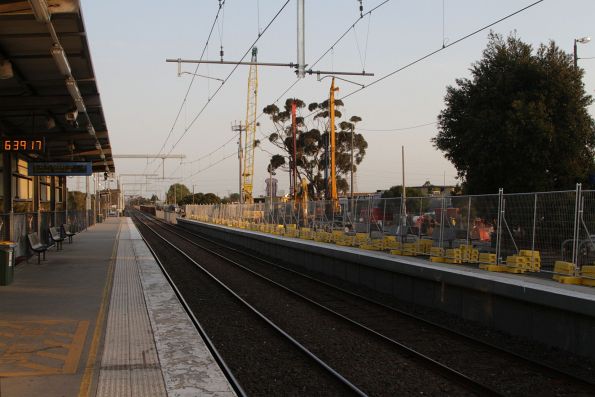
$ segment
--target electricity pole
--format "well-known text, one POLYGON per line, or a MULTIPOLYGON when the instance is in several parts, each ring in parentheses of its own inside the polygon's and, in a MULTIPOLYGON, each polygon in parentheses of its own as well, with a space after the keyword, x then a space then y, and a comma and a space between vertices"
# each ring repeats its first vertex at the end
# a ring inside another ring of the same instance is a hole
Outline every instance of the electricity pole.
POLYGON ((232 131, 238 132, 238 149, 239 171, 239 182, 238 187, 239 199, 241 205, 244 201, 242 185, 242 165, 243 157, 242 138, 242 134, 245 130, 245 125, 244 127, 241 122, 237 125, 232 126, 232 131))

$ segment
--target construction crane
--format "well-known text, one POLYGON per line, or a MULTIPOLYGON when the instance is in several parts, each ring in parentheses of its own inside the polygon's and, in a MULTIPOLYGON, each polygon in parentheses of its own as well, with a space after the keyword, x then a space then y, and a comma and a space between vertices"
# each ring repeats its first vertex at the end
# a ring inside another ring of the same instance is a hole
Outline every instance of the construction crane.
POLYGON ((256 138, 257 99, 258 80, 257 67, 257 49, 255 46, 252 50, 251 62, 248 79, 247 106, 246 115, 244 149, 244 165, 242 175, 242 193, 243 198, 242 202, 247 203, 253 203, 253 187, 254 165, 254 154, 256 138))

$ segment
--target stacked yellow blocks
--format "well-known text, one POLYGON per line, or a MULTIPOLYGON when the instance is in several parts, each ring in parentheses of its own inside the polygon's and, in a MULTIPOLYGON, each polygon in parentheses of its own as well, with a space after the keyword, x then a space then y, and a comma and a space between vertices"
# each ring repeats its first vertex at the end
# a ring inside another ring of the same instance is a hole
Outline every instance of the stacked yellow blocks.
POLYGON ((530 265, 529 258, 525 256, 517 255, 511 255, 506 258, 506 263, 507 267, 506 271, 510 273, 522 273, 530 271, 530 265))
POLYGON ((454 249, 446 249, 445 254, 444 262, 446 263, 457 264, 461 264, 462 262, 462 257, 461 250, 460 248, 456 248, 454 249))
POLYGON ((310 228, 304 227, 302 228, 301 228, 299 232, 299 236, 301 239, 312 240, 314 239, 314 235, 313 231, 310 228))
POLYGON ((422 255, 430 255, 433 242, 433 240, 427 239, 423 239, 416 241, 417 249, 417 253, 421 254, 422 255))
POLYGON ((575 264, 570 262, 560 261, 556 261, 554 264, 554 273, 553 279, 561 283, 568 284, 573 284, 577 285, 581 284, 581 278, 577 276, 577 270, 575 264))
POLYGON ((397 240, 396 236, 385 236, 383 240, 383 249, 389 250, 392 253, 393 250, 399 250, 401 249, 401 245, 400 241, 397 240))
POLYGON ((528 262, 528 271, 537 272, 539 272, 541 268, 541 260, 539 251, 525 250, 520 250, 519 255, 527 258, 528 262))
POLYGON ((441 247, 431 247, 430 252, 430 261, 433 262, 440 263, 444 263, 445 261, 445 253, 443 248, 441 247))
POLYGON ((359 247, 370 243, 370 238, 368 234, 366 233, 356 233, 356 234, 353 239, 353 246, 355 246, 359 247))
POLYGON ((464 263, 477 263, 479 260, 479 250, 472 247, 474 246, 471 245, 460 245, 459 249, 461 250, 461 261, 464 263))
POLYGON ((338 245, 343 246, 351 246, 353 243, 353 236, 346 235, 343 231, 339 231, 335 230, 336 231, 332 231, 331 236, 332 242, 333 242, 338 245))
POLYGON ((315 233, 314 240, 314 241, 321 242, 327 242, 327 243, 332 241, 332 234, 328 232, 324 231, 318 231, 315 233))
POLYGON ((299 236, 299 232, 297 228, 297 225, 293 224, 287 224, 284 232, 284 236, 289 237, 293 237, 295 238, 299 236))
POLYGON ((370 242, 363 244, 360 245, 359 248, 367 250, 380 251, 384 250, 384 239, 382 238, 377 238, 375 239, 371 239, 370 242))
POLYGON ((492 253, 480 253, 478 257, 479 264, 480 262, 479 268, 484 270, 496 272, 507 272, 507 265, 498 265, 497 262, 496 254, 492 253))
POLYGON ((595 265, 589 265, 587 266, 583 266, 582 269, 581 273, 582 277, 581 282, 583 285, 595 287, 595 265))

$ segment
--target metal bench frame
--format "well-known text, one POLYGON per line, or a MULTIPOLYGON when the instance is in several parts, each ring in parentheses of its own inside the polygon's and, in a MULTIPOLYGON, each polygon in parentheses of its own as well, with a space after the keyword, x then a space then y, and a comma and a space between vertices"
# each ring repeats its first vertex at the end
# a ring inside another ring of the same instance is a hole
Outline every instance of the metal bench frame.
POLYGON ((72 229, 71 225, 69 224, 62 224, 61 227, 61 232, 64 234, 62 235, 68 238, 69 245, 71 242, 72 244, 72 237, 76 235, 77 233, 71 231, 72 229))
POLYGON ((52 241, 56 243, 57 252, 58 251, 62 249, 62 243, 65 239, 61 234, 59 229, 56 227, 50 227, 49 232, 49 237, 52 241))
POLYGON ((41 255, 43 252, 43 260, 46 260, 45 253, 49 247, 45 244, 41 243, 41 242, 37 233, 38 232, 34 232, 27 235, 27 237, 31 250, 38 254, 38 264, 40 264, 41 259, 41 255))

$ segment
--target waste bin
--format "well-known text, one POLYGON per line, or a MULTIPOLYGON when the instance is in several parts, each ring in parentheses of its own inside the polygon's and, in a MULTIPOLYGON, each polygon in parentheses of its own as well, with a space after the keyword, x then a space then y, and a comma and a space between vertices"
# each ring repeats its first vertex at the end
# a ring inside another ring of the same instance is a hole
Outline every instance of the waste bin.
POLYGON ((0 286, 5 286, 11 284, 13 280, 14 270, 14 248, 17 244, 13 242, 9 241, 0 241, 0 286))
POLYGON ((102 223, 103 221, 103 215, 101 214, 97 214, 96 217, 96 222, 98 223, 102 223))

